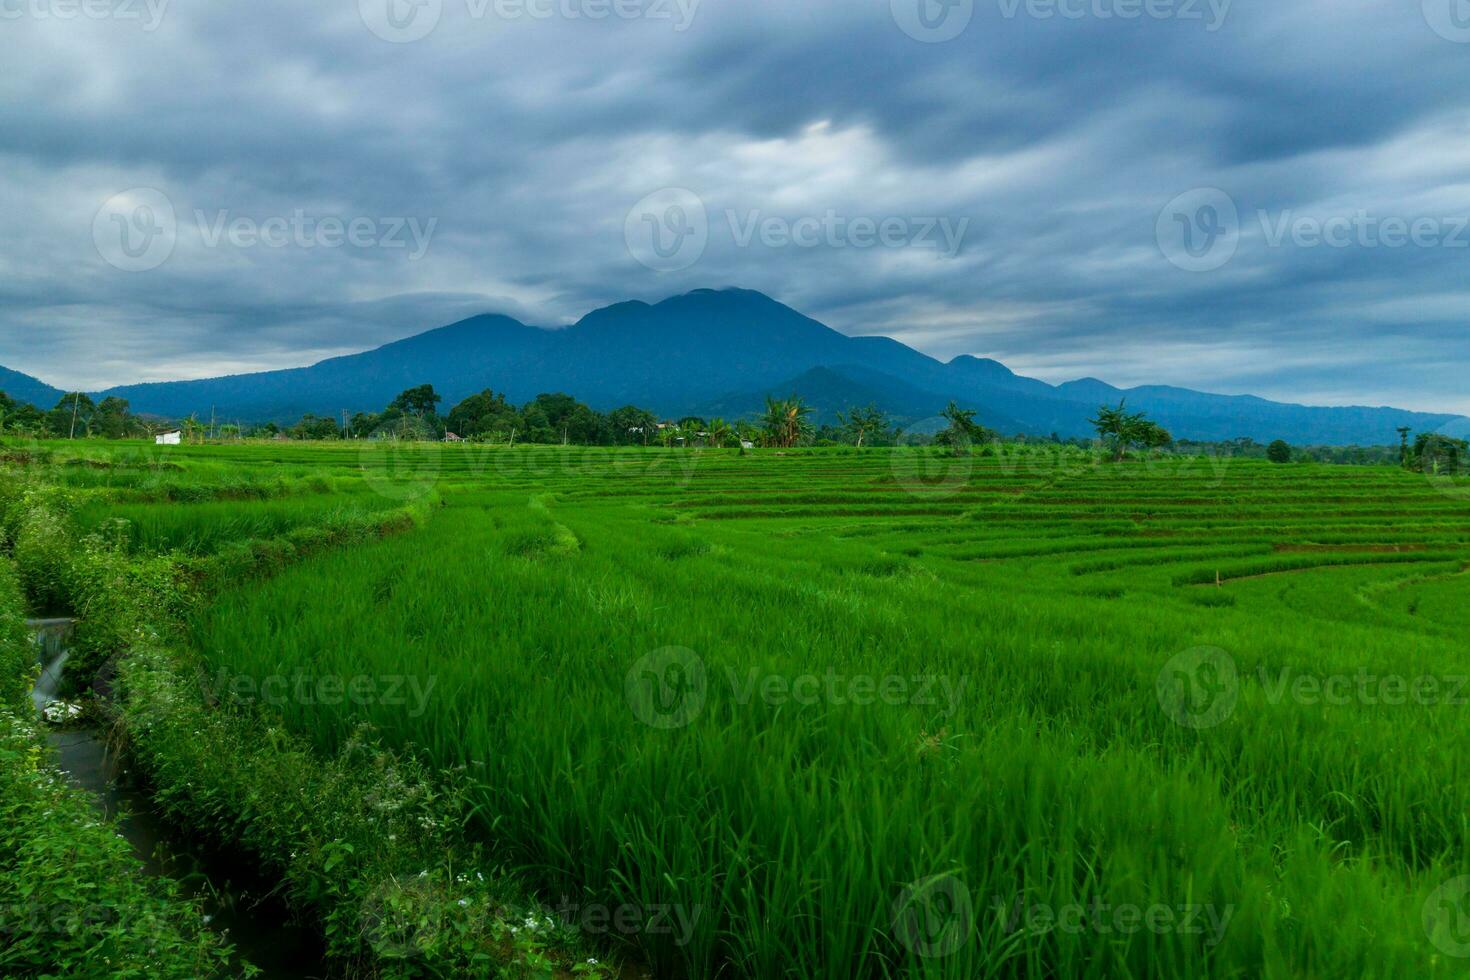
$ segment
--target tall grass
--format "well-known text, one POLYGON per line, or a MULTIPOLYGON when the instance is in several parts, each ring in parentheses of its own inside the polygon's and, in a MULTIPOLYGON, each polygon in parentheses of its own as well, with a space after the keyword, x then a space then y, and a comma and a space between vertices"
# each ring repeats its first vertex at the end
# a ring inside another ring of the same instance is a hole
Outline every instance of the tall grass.
POLYGON ((440 767, 466 767, 479 835, 500 859, 526 870, 548 900, 698 910, 690 936, 631 929, 623 935, 662 976, 1428 976, 1464 965, 1430 941, 1421 918, 1431 892, 1470 868, 1463 706, 1281 696, 1281 675, 1470 676, 1470 650, 1439 621, 1466 560, 1468 504, 1402 472, 1184 462, 1102 468, 1074 460, 971 459, 959 475, 890 500, 909 463, 890 454, 597 453, 539 450, 440 456, 434 477, 448 504, 420 533, 313 560, 265 584, 227 595, 194 624, 197 643, 218 670, 249 676, 412 676, 433 695, 421 704, 294 697, 277 707, 288 727, 336 749, 363 719, 440 767), (1237 672, 1232 711, 1206 728, 1181 725, 1158 693, 1178 655, 1201 646, 1223 650, 1237 672), (671 728, 651 726, 641 683, 669 675, 647 657, 672 646, 705 669, 704 697, 671 728), (957 894, 974 910, 940 956, 913 937, 913 883, 937 883, 951 913, 957 894), (848 687, 800 701, 779 694, 805 675, 928 683, 925 697, 864 698, 848 687), (1190 929, 1159 923, 1120 929, 1112 909, 1193 909, 1190 929), (1334 542, 1364 547, 1270 557, 1269 548, 1334 542), (1383 596, 1398 588, 1423 597, 1414 611, 1383 596), (1217 930, 1193 931, 1208 911, 1225 922, 1217 930), (1230 582, 1255 568, 1284 574, 1230 582))

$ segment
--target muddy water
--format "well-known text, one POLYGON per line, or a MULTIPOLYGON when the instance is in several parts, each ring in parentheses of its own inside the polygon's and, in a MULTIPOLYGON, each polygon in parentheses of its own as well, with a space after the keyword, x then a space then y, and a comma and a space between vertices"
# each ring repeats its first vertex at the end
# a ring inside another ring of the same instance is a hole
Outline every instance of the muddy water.
MULTIPOLYGON (((190 895, 200 899, 214 929, 226 935, 241 957, 261 969, 265 977, 286 980, 313 980, 330 976, 322 958, 320 937, 312 930, 291 924, 285 905, 271 894, 269 884, 247 863, 216 852, 161 818, 152 808, 140 781, 109 751, 100 731, 93 727, 72 724, 61 728, 49 726, 48 740, 59 767, 73 783, 91 793, 105 816, 116 817, 118 830, 131 845, 149 874, 173 876, 190 895)), ((42 670, 31 694, 38 713, 57 695, 68 654, 66 644, 72 628, 71 620, 32 620, 27 625, 34 631, 42 670)))

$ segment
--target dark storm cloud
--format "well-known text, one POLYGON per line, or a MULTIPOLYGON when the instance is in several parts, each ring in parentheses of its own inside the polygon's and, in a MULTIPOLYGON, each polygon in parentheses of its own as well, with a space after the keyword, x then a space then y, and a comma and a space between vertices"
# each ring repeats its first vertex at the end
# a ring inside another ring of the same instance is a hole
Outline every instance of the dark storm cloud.
POLYGON ((911 37, 916 0, 792 3, 716 0, 432 0, 417 13, 440 13, 427 37, 395 44, 385 11, 388 0, 195 4, 107 0, 114 15, 59 17, 68 0, 0 0, 0 234, 0 363, 63 385, 91 385, 289 365, 365 347, 488 309, 555 327, 605 303, 725 284, 761 289, 850 333, 888 333, 938 356, 986 354, 1054 381, 1090 373, 1118 383, 1162 382, 1323 402, 1384 402, 1470 411, 1463 330, 1470 292, 1453 223, 1470 214, 1470 42, 1430 3, 1162 0, 976 0, 965 28, 941 44, 911 37), (708 221, 708 240, 693 262, 639 263, 625 236, 633 205, 663 188, 686 188, 708 221), (96 244, 152 197, 109 198, 137 188, 160 191, 175 217, 170 249, 157 265, 96 244), (1210 238, 1199 188, 1220 188, 1238 215, 1238 238, 1210 238), (1199 240, 1234 249, 1193 260, 1169 241, 1171 202, 1199 240), (863 221, 900 221, 899 247, 863 245, 863 221), (1434 234, 1392 246, 1394 222, 1434 221, 1434 234), (1355 221, 1345 246, 1313 240, 1313 226, 1355 221), (964 232, 956 250, 935 246, 937 221, 964 232))

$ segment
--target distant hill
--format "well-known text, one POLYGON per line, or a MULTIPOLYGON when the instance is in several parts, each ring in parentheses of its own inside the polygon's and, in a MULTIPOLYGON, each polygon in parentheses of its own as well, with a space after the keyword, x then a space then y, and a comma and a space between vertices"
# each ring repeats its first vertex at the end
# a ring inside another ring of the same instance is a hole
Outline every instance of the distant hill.
MULTIPOLYGON (((1465 423, 1460 416, 1378 408, 1316 408, 1160 386, 1120 389, 1091 378, 1055 386, 1015 374, 998 361, 964 356, 943 363, 887 337, 848 337, 756 291, 699 290, 652 304, 628 301, 594 311, 569 328, 541 329, 498 314, 477 316, 358 354, 330 359, 308 367, 201 380, 122 386, 98 394, 127 398, 136 412, 175 417, 196 413, 253 421, 293 421, 303 415, 378 410, 406 387, 431 382, 450 405, 486 387, 521 403, 542 392, 565 391, 603 411, 631 402, 671 417, 689 414, 737 416, 759 409, 766 395, 802 394, 826 420, 852 405, 872 402, 907 420, 935 415, 951 399, 976 410, 981 421, 1006 433, 1089 435, 1088 418, 1101 402, 1125 398, 1181 437, 1212 440, 1248 436, 1264 442, 1280 437, 1294 443, 1395 444, 1397 425, 1426 430, 1465 423)), ((0 372, 0 389, 13 377, 30 386, 32 400, 53 404, 62 394, 24 376, 0 372)))
POLYGON ((19 402, 31 404, 43 409, 49 409, 55 406, 63 396, 63 392, 48 385, 30 376, 0 366, 0 390, 19 402))

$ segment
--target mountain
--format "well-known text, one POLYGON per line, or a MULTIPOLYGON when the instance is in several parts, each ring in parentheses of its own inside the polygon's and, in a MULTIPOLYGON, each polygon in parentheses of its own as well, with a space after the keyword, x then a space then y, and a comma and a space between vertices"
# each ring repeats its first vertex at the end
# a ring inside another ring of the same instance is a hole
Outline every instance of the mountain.
POLYGON ((63 396, 63 392, 48 385, 30 376, 0 366, 0 392, 4 392, 17 401, 31 404, 43 409, 49 409, 55 406, 63 396))
MULTIPOLYGON (((977 411, 979 420, 1000 431, 1079 436, 1091 433, 1087 420, 1100 404, 1126 398, 1180 437, 1217 440, 1247 435, 1260 441, 1283 438, 1294 443, 1396 444, 1399 424, 1421 431, 1470 423, 1460 416, 1410 412, 1388 408, 1316 408, 1160 386, 1120 389, 1091 378, 1055 386, 1016 374, 997 361, 963 355, 943 363, 885 336, 848 337, 756 291, 699 290, 652 304, 628 301, 591 312, 571 327, 544 330, 501 315, 480 315, 371 350, 299 368, 200 380, 123 386, 97 394, 127 398, 136 412, 176 417, 195 413, 249 421, 293 421, 308 411, 324 415, 379 410, 405 388, 432 382, 447 406, 488 387, 522 403, 543 392, 565 391, 601 410, 635 403, 671 417, 688 414, 737 416, 760 409, 766 395, 802 394, 829 420, 838 410, 872 402, 909 421, 934 415, 951 399, 977 411)), ((30 399, 52 405, 62 394, 26 376, 0 372, 0 390, 10 378, 43 389, 30 399)))

